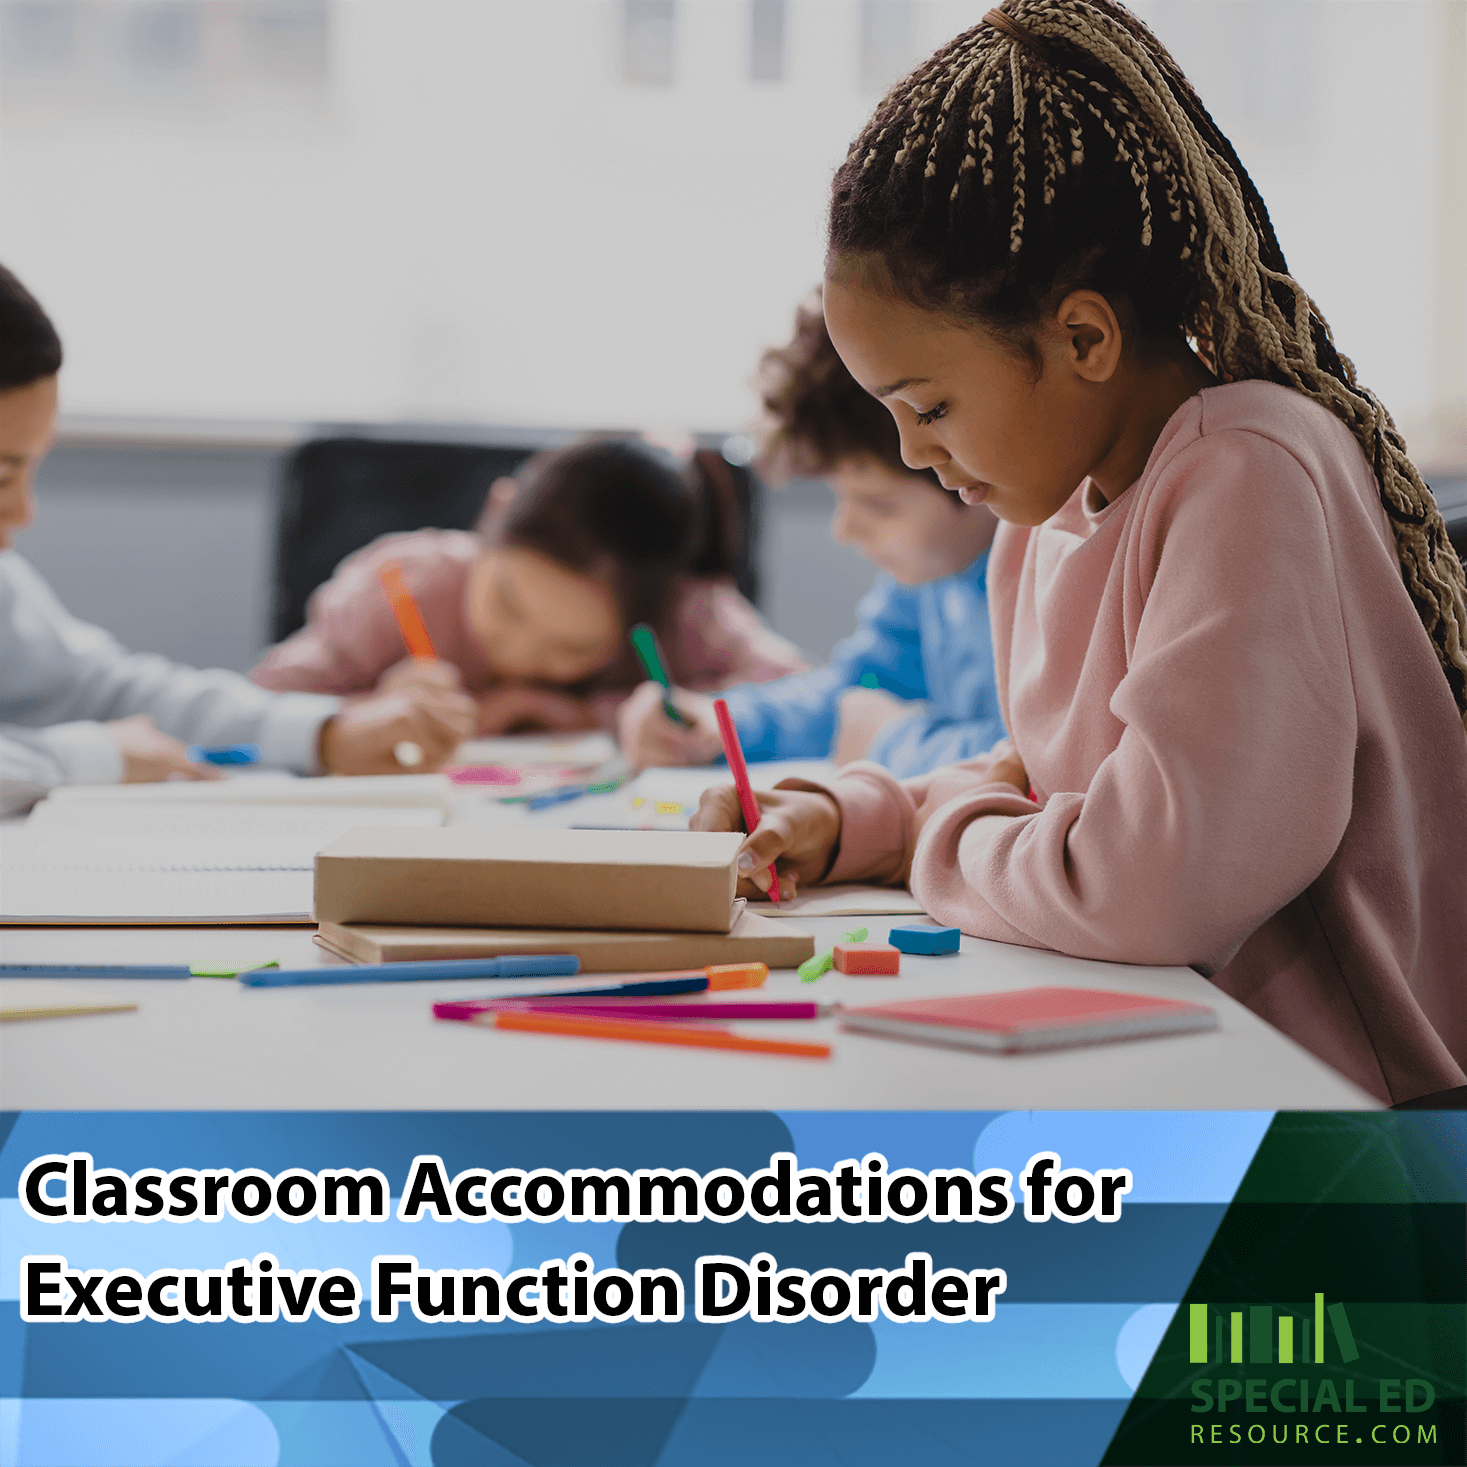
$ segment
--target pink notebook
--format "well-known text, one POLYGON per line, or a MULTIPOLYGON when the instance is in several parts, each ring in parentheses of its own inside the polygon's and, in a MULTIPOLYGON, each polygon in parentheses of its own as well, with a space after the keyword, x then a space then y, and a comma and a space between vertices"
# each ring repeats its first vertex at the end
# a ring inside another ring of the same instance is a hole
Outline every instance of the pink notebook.
POLYGON ((1076 988, 1044 987, 981 995, 909 1001, 855 1009, 843 1014, 842 1028, 950 1046, 1006 1052, 1039 1050, 1214 1028, 1218 1020, 1212 1008, 1195 1003, 1130 994, 1076 988))

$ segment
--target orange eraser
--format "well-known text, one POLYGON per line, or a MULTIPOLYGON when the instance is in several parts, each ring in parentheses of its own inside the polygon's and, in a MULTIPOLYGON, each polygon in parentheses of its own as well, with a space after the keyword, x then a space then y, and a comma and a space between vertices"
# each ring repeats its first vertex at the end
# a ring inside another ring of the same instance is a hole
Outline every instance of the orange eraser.
POLYGON ((848 975, 894 975, 899 973, 900 955, 899 950, 887 943, 873 942, 837 943, 834 947, 834 965, 837 970, 848 975))
POLYGON ((709 981, 708 985, 709 991, 718 991, 761 987, 768 978, 769 968, 762 962, 755 963, 712 965, 705 969, 709 981))

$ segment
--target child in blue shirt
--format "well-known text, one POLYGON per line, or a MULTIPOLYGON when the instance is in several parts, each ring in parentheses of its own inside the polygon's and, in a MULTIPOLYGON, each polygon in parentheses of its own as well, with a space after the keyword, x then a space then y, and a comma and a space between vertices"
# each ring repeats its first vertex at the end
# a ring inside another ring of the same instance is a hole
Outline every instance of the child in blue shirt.
MULTIPOLYGON (((995 683, 986 589, 987 556, 997 522, 984 506, 969 506, 942 489, 932 471, 913 472, 902 463, 898 434, 890 413, 856 383, 834 351, 818 303, 799 309, 793 341, 766 356, 764 404, 772 423, 761 460, 771 471, 825 477, 838 500, 831 533, 873 561, 882 572, 858 608, 859 627, 836 647, 827 665, 765 683, 734 687, 724 693, 749 760, 832 756, 838 764, 867 757, 906 777, 985 752, 1004 736, 995 683)), ((693 725, 682 729, 663 714, 661 688, 647 683, 623 706, 618 724, 623 749, 637 766, 700 764, 718 756, 720 743, 709 699, 676 690, 675 703, 693 725)))

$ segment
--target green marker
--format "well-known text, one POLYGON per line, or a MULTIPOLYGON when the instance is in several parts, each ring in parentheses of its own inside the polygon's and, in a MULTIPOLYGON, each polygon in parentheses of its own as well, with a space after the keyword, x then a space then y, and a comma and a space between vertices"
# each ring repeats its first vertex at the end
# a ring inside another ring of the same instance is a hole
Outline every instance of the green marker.
MULTIPOLYGON (((798 967, 797 971, 802 982, 813 982, 825 975, 832 968, 834 959, 833 947, 808 959, 798 967)), ((838 940, 843 943, 866 941, 869 935, 867 927, 863 926, 845 934, 838 940)))
POLYGON ((669 719, 681 726, 690 727, 692 722, 679 712, 670 698, 670 681, 664 665, 653 629, 647 623, 640 623, 633 627, 630 633, 631 641, 648 678, 660 684, 664 690, 663 709, 669 719))

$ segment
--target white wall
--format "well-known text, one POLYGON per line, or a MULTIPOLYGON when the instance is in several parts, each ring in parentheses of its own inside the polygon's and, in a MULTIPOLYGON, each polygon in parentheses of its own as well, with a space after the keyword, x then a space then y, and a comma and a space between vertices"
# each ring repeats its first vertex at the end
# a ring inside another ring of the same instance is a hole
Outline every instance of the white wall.
MULTIPOLYGON (((329 50, 319 77, 253 82, 225 57, 201 81, 123 84, 98 61, 70 72, 6 55, 0 107, 0 254, 52 308, 68 344, 65 405, 75 415, 307 420, 449 419, 544 425, 642 424, 724 429, 748 420, 755 403, 747 382, 761 349, 786 333, 792 304, 819 275, 828 177, 876 99, 860 82, 862 6, 855 0, 790 0, 785 81, 748 81, 748 7, 740 0, 684 0, 677 8, 673 83, 635 86, 621 80, 621 5, 612 0, 338 0, 326 9, 329 50)), ((1136 7, 1171 44, 1259 183, 1294 269, 1322 305, 1342 346, 1401 419, 1417 424, 1437 409, 1453 353, 1467 337, 1467 321, 1439 320, 1443 276, 1467 273, 1467 260, 1439 258, 1443 9, 1457 0, 1153 0, 1136 7)), ((906 7, 909 56, 886 55, 890 74, 977 18, 983 6, 926 0, 906 7)), ((72 19, 95 32, 109 0, 77 1, 72 19)), ((900 5, 884 12, 887 36, 904 34, 900 5)), ((6 0, 8 34, 23 7, 6 0)), ((232 0, 208 0, 217 21, 232 0)), ((118 17, 147 9, 112 3, 118 17)))

